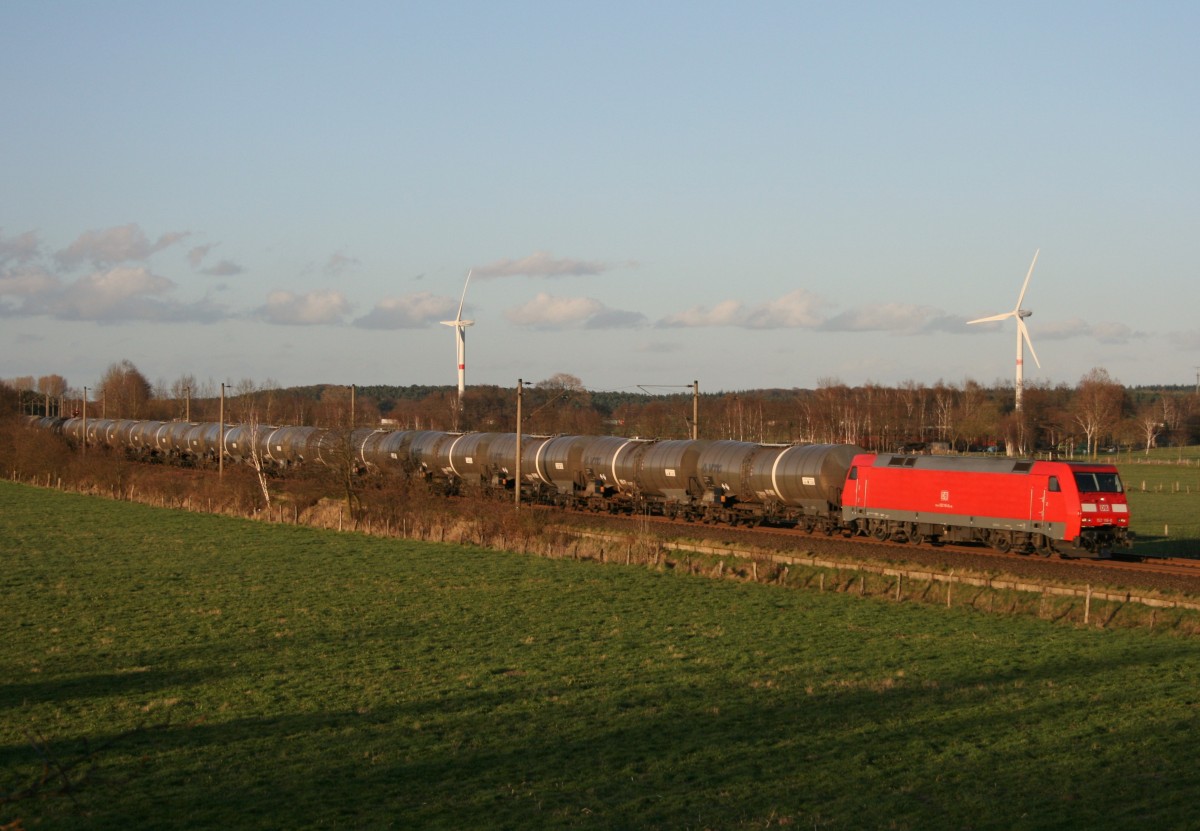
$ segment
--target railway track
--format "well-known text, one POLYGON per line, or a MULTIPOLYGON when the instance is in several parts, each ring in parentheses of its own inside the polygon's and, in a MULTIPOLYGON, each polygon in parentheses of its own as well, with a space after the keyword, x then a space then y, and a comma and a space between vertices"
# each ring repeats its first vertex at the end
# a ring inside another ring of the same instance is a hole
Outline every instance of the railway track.
MULTIPOLYGON (((824 550, 831 547, 853 556, 903 560, 919 559, 927 563, 939 562, 953 569, 958 562, 966 568, 1027 572, 1045 572, 1059 579, 1075 579, 1086 582, 1095 582, 1099 579, 1114 582, 1129 580, 1160 588, 1165 577, 1172 589, 1200 593, 1200 559, 1174 558, 1139 558, 1135 547, 1130 554, 1109 559, 1045 557, 1034 554, 1003 552, 981 545, 957 544, 931 545, 892 541, 880 541, 870 537, 848 537, 809 532, 795 528, 734 526, 689 522, 658 516, 627 516, 613 515, 613 519, 655 528, 664 536, 713 536, 728 541, 740 540, 754 545, 757 541, 784 548, 813 548, 824 550)), ((597 516, 584 512, 582 516, 597 516)))

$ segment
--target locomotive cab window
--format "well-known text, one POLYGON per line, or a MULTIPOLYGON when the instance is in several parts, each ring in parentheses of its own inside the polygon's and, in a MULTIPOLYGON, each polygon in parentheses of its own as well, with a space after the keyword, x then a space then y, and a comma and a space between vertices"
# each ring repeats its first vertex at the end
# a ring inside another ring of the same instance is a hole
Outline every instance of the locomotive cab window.
POLYGON ((1082 493, 1122 493, 1123 489, 1119 476, 1115 473, 1075 472, 1075 479, 1078 489, 1082 493))
POLYGON ((1048 490, 1051 492, 1061 492, 1061 487, 1057 476, 1050 476, 1048 482, 1048 490))
POLYGON ((847 478, 852 481, 858 478, 856 466, 852 466, 849 471, 847 478))

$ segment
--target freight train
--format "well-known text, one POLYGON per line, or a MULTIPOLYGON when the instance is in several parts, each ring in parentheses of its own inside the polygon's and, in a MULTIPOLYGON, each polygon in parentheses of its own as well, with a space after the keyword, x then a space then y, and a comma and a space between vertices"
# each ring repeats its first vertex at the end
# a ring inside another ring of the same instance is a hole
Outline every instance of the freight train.
POLYGON ((877 539, 937 544, 945 542, 981 543, 999 550, 1044 555, 1103 557, 1132 544, 1127 501, 1117 469, 1112 465, 1021 459, 874 454, 852 445, 773 445, 721 440, 651 440, 610 436, 538 436, 483 432, 341 430, 313 427, 67 418, 30 418, 35 426, 59 432, 75 445, 107 447, 144 460, 215 461, 219 452, 232 461, 250 461, 281 468, 304 464, 340 466, 418 478, 447 493, 519 494, 522 500, 587 510, 734 524, 791 526, 825 534, 868 535, 877 539))

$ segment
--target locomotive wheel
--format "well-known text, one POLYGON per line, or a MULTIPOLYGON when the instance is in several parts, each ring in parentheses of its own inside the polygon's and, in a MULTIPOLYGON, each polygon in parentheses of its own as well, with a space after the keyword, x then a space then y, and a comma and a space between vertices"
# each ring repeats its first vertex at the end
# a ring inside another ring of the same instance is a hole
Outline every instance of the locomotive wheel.
POLYGON ((873 528, 872 533, 875 539, 882 541, 888 540, 891 535, 889 529, 885 523, 881 522, 873 528))
POLYGON ((1012 545, 1011 540, 1007 534, 996 534, 992 539, 991 543, 993 548, 1001 553, 1008 553, 1011 549, 1012 545))
POLYGON ((924 545, 927 541, 927 537, 923 534, 919 532, 914 532, 909 537, 910 542, 915 545, 924 545))

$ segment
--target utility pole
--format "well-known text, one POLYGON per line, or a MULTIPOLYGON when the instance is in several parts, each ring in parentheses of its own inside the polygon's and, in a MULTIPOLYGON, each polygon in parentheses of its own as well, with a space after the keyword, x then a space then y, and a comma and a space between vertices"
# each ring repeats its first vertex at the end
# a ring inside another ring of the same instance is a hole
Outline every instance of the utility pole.
POLYGON ((219 409, 219 429, 218 452, 218 457, 219 479, 223 479, 224 436, 225 416, 225 392, 226 384, 222 381, 221 388, 221 393, 219 409))
POLYGON ((83 423, 83 433, 82 449, 81 454, 86 455, 87 436, 87 399, 88 389, 85 385, 83 389, 82 403, 81 407, 83 423))
POLYGON ((189 385, 185 387, 185 421, 191 423, 190 412, 190 395, 191 389, 189 385))
POLYGON ((692 430, 692 439, 697 440, 699 435, 698 422, 699 389, 698 380, 693 380, 693 407, 692 430))
POLYGON ((521 468, 522 448, 522 410, 523 388, 523 379, 518 379, 517 388, 516 433, 516 447, 515 482, 514 491, 515 509, 519 511, 521 496, 521 482, 522 472, 521 468))
POLYGON ((350 427, 352 431, 355 427, 355 404, 356 388, 355 384, 350 384, 350 427))

